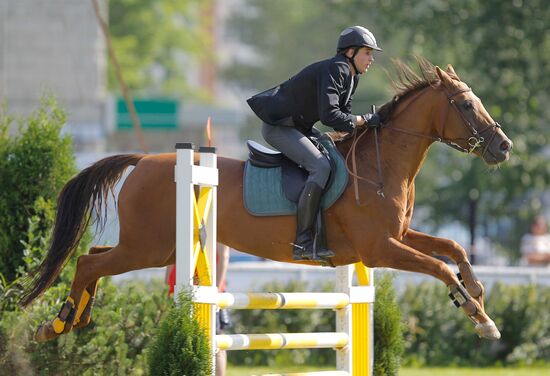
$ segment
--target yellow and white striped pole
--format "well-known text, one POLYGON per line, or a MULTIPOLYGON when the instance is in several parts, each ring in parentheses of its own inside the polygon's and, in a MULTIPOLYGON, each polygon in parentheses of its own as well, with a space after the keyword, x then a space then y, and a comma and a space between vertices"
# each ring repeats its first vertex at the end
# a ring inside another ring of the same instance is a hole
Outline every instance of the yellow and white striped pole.
POLYGON ((350 302, 348 294, 342 293, 277 293, 272 292, 268 293, 221 293, 217 295, 217 304, 220 308, 243 309, 340 309, 346 307, 350 302))
POLYGON ((246 334, 224 335, 218 335, 216 341, 219 349, 226 350, 259 350, 282 349, 328 348, 342 348, 348 344, 349 340, 347 333, 329 332, 320 332, 318 333, 284 333, 262 334, 246 334))

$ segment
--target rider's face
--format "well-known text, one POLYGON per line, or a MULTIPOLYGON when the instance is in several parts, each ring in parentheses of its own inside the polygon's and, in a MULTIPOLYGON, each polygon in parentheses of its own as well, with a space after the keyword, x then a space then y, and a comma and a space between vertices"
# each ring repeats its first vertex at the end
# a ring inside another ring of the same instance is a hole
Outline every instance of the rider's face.
POLYGON ((361 47, 358 51, 355 57, 355 64, 357 68, 361 73, 365 73, 373 62, 374 62, 374 58, 373 54, 374 50, 370 48, 366 47, 361 47))

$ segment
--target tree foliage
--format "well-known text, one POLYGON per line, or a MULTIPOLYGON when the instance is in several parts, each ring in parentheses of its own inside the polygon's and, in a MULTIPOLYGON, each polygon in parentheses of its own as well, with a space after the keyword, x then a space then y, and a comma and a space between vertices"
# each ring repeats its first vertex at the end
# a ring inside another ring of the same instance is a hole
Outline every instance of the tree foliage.
POLYGON ((66 375, 70 376, 83 375, 157 375, 162 373, 156 372, 148 372, 148 350, 154 339, 154 335, 173 303, 172 299, 168 298, 164 282, 158 281, 146 285, 135 281, 118 287, 108 279, 100 282, 92 317, 92 322, 85 328, 77 329, 54 340, 44 343, 37 343, 33 338, 34 332, 40 324, 55 317, 58 313, 62 298, 68 295, 73 274, 72 270, 64 269, 59 283, 47 290, 43 296, 27 309, 4 312, 0 317, 0 368, 10 375, 66 375))
POLYGON ((211 353, 208 336, 196 317, 193 316, 194 307, 191 293, 184 291, 179 294, 177 306, 171 308, 167 315, 160 324, 155 338, 150 347, 148 358, 149 364, 149 371, 151 375, 164 375, 168 376, 189 375, 204 376, 211 375, 212 369, 211 353))
MULTIPOLYGON (((157 95, 189 93, 186 77, 187 67, 198 64, 205 59, 213 59, 212 42, 205 30, 209 27, 210 18, 204 15, 212 1, 188 0, 115 0, 109 2, 109 23, 113 46, 122 69, 126 83, 134 93, 157 95)), ((117 91, 118 86, 111 66, 109 77, 109 87, 117 91)))
POLYGON ((30 226, 34 238, 46 238, 54 221, 52 211, 56 201, 57 195, 61 188, 75 171, 75 167, 70 136, 61 134, 61 129, 65 123, 65 115, 52 98, 44 100, 42 106, 27 118, 20 119, 19 123, 18 134, 10 136, 8 131, 14 120, 4 112, 0 113, 0 270, 5 280, 4 287, 16 278, 18 269, 24 264, 23 257, 30 257, 26 250, 30 249, 32 240, 28 238, 30 226))
POLYGON ((405 333, 405 350, 404 365, 420 367, 433 366, 462 366, 466 367, 547 365, 550 352, 550 347, 547 339, 550 334, 548 303, 550 299, 550 290, 547 286, 535 285, 506 285, 499 283, 494 284, 486 300, 486 305, 497 326, 501 331, 502 337, 497 343, 478 338, 474 331, 472 322, 449 301, 446 288, 436 283, 425 282, 408 285, 399 300, 399 305, 402 309, 403 317, 407 318, 405 333))

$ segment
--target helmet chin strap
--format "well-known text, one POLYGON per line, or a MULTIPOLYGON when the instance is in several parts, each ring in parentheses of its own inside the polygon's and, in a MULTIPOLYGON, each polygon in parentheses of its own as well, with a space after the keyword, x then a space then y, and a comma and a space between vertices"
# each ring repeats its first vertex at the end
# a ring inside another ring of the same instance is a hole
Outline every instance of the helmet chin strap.
POLYGON ((357 75, 359 75, 363 73, 364 72, 359 71, 356 66, 355 63, 354 59, 356 55, 358 52, 359 48, 354 48, 354 52, 351 58, 347 58, 350 63, 354 69, 357 75))

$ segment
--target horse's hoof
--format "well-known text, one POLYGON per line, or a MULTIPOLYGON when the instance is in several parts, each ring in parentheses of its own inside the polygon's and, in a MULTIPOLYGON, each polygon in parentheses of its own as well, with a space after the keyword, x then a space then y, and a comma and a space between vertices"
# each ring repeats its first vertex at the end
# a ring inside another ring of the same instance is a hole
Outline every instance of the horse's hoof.
POLYGON ((497 340, 501 338, 501 335, 498 329, 492 320, 489 321, 484 323, 480 323, 476 324, 475 329, 476 332, 480 338, 483 338, 491 340, 497 340))
POLYGON ((56 333, 51 323, 47 322, 40 325, 35 334, 34 339, 38 342, 44 342, 57 338, 60 334, 56 333))

